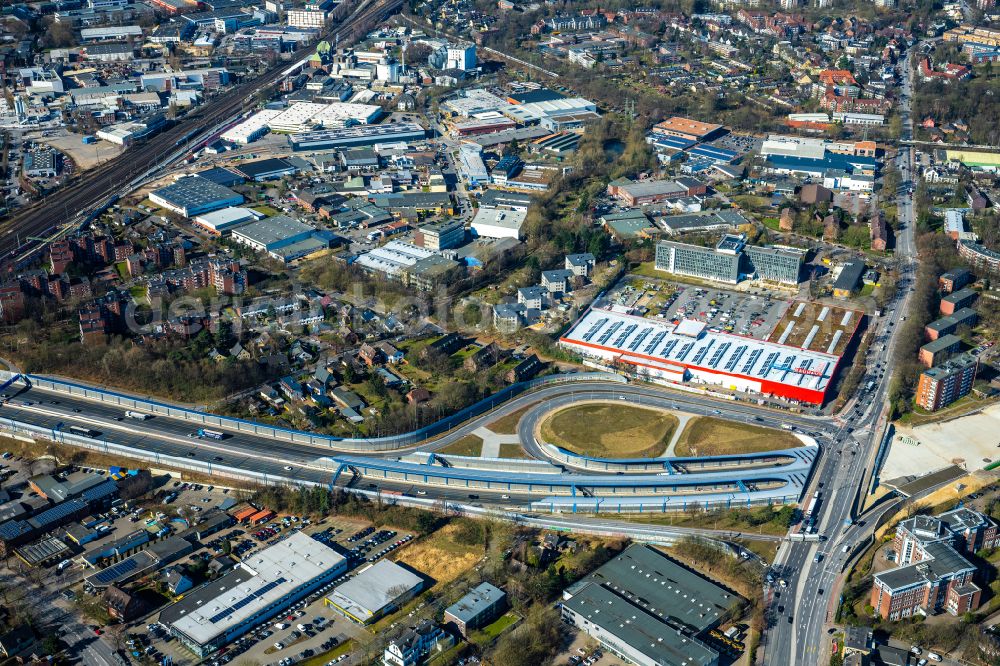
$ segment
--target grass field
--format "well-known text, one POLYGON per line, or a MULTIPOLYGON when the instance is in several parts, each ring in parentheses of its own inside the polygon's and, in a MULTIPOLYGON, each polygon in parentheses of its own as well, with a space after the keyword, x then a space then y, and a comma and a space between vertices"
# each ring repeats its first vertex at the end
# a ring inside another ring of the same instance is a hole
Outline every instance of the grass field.
POLYGON ((520 459, 524 459, 528 458, 527 454, 519 444, 513 443, 501 443, 499 450, 499 458, 520 459))
POLYGON ((504 416, 488 424, 486 428, 498 434, 516 434, 519 421, 526 411, 534 405, 529 405, 504 416))
POLYGON ((679 423, 677 417, 667 412, 631 406, 626 404, 610 404, 603 403, 577 405, 560 410, 547 417, 541 426, 541 435, 547 442, 583 455, 608 458, 630 458, 653 457, 662 455, 679 423))
POLYGON ((698 417, 690 421, 679 439, 675 448, 675 455, 679 457, 736 454, 778 450, 802 446, 802 442, 793 435, 784 431, 728 421, 710 417, 698 417))
POLYGON ((741 531, 756 531, 761 534, 784 535, 788 532, 788 526, 783 524, 778 520, 757 525, 751 525, 740 511, 726 511, 722 512, 625 514, 597 514, 601 518, 617 519, 635 523, 706 529, 741 531))
POLYGON ((482 455, 482 448, 483 442, 482 438, 470 434, 460 439, 437 451, 437 453, 477 457, 482 455))
POLYGON ((458 526, 454 525, 448 525, 431 535, 403 549, 397 561, 408 565, 435 580, 434 588, 438 588, 452 581, 470 569, 480 559, 480 551, 475 547, 457 543, 452 537, 458 526))
POLYGON ((484 639, 484 642, 491 642, 519 621, 520 617, 512 611, 505 614, 492 623, 475 632, 476 637, 484 639))

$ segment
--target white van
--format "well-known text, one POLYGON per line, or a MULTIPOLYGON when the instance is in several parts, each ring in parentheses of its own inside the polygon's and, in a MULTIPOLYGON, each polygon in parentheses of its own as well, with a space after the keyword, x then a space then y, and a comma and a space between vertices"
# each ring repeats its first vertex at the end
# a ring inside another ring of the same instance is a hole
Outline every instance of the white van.
POLYGON ((72 562, 70 559, 65 559, 57 565, 57 570, 61 572, 70 566, 71 566, 72 562))
POLYGON ((283 623, 278 623, 274 625, 274 629, 277 631, 283 630, 287 628, 288 626, 287 624, 283 623))

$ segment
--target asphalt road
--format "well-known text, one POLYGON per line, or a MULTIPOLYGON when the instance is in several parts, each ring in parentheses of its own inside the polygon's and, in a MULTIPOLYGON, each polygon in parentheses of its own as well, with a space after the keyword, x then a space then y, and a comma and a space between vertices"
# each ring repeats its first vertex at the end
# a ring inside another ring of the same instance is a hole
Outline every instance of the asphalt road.
MULTIPOLYGON (((818 510, 818 532, 826 538, 821 542, 785 542, 780 549, 774 566, 777 576, 787 580, 787 588, 765 589, 764 594, 774 625, 765 633, 764 662, 774 666, 827 663, 829 646, 825 634, 839 601, 839 577, 848 556, 843 551, 870 539, 876 519, 866 519, 864 526, 844 523, 852 518, 853 501, 860 484, 867 484, 866 469, 870 464, 881 439, 882 415, 891 374, 887 373, 876 380, 876 386, 868 396, 848 405, 841 422, 850 422, 856 429, 851 438, 834 434, 835 445, 821 461, 814 475, 816 490, 822 484, 823 498, 818 510), (785 608, 784 614, 776 612, 779 605, 785 608)), ((914 238, 915 217, 912 196, 904 188, 897 200, 900 228, 896 237, 897 257, 902 260, 901 275, 902 282, 895 299, 876 323, 876 338, 885 338, 886 344, 874 343, 869 353, 868 368, 889 363, 897 340, 893 334, 907 311, 912 293, 916 252, 914 238)), ((908 67, 901 94, 904 138, 913 136, 910 112, 913 71, 908 67)), ((897 164, 904 182, 913 179, 912 149, 906 148, 899 152, 897 164)))
MULTIPOLYGON (((49 429, 53 440, 59 441, 68 427, 75 425, 99 431, 101 439, 167 456, 197 460, 211 466, 215 464, 319 483, 331 483, 333 470, 322 459, 336 451, 304 444, 289 443, 233 431, 225 440, 217 441, 191 437, 198 424, 160 415, 140 422, 124 416, 125 410, 116 406, 34 387, 15 394, 0 410, 0 415, 49 429)), ((827 424, 812 418, 765 410, 755 405, 706 401, 702 396, 666 393, 653 388, 612 383, 594 382, 585 391, 578 385, 553 385, 531 394, 521 396, 501 405, 494 411, 470 421, 439 439, 415 448, 426 451, 438 449, 465 436, 480 426, 534 403, 560 404, 603 397, 615 399, 625 395, 630 401, 745 421, 761 413, 761 425, 793 424, 801 430, 814 431, 822 437, 827 424)), ((412 495, 468 505, 473 498, 475 505, 524 509, 538 494, 511 493, 505 498, 498 492, 476 490, 477 497, 471 498, 466 491, 429 486, 418 488, 412 484, 359 479, 355 486, 368 491, 397 490, 412 495)), ((692 533, 725 538, 733 537, 730 532, 710 530, 683 530, 666 526, 653 526, 649 529, 665 537, 692 533)), ((588 522, 594 525, 607 524, 622 533, 636 530, 635 526, 621 521, 588 522)), ((402 451, 381 455, 398 456, 402 451)), ((545 517, 548 522, 560 519, 545 517)))

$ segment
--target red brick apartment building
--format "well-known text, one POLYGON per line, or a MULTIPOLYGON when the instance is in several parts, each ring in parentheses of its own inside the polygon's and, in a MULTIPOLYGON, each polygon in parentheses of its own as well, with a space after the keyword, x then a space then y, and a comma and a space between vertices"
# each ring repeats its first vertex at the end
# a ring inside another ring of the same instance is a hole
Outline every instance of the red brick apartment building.
POLYGON ((978 608, 981 590, 973 581, 978 569, 962 554, 996 546, 999 542, 997 524, 990 518, 970 509, 961 508, 936 516, 917 516, 900 523, 897 528, 894 545, 898 568, 875 574, 870 603, 881 617, 894 621, 917 614, 932 615, 944 611, 956 616, 978 608))

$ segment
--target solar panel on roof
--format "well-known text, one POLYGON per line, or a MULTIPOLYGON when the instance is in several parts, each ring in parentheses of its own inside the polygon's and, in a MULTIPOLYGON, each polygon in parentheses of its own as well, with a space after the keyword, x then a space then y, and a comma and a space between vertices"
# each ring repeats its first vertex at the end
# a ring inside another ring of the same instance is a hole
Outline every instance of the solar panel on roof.
POLYGON ((733 371, 740 359, 749 347, 746 345, 739 345, 726 364, 725 370, 729 372, 733 371))
POLYGON ((644 351, 646 355, 651 355, 652 353, 667 335, 667 331, 660 331, 655 335, 650 343, 646 347, 644 351))
POLYGON ((702 365, 704 359, 707 355, 714 345, 716 341, 715 339, 710 339, 697 353, 691 362, 696 365, 702 365))
POLYGON ((714 369, 717 365, 723 356, 728 350, 731 346, 732 343, 728 342, 725 342, 714 352, 708 363, 709 367, 714 369))
POLYGON ((588 332, 582 337, 583 341, 588 342, 592 339, 595 334, 608 322, 608 318, 605 317, 600 319, 592 325, 588 332))
POLYGON ((744 365, 740 374, 747 375, 751 372, 750 371, 757 361, 762 354, 764 349, 758 348, 752 351, 748 360, 744 365))
POLYGON ((648 335, 653 331, 652 327, 647 327, 642 330, 639 335, 635 337, 628 347, 630 351, 636 351, 643 342, 648 335))
POLYGON ((135 570, 138 567, 136 561, 130 558, 109 567, 98 573, 93 576, 94 580, 102 584, 111 584, 135 570))
POLYGON ((605 345, 611 337, 625 323, 621 321, 617 321, 610 326, 608 330, 603 333, 598 340, 598 344, 605 345))
POLYGON ((694 342, 687 342, 681 349, 677 357, 677 361, 683 361, 694 345, 694 342))
POLYGON ((764 362, 761 369, 757 374, 760 376, 766 376, 771 370, 775 362, 781 354, 778 352, 769 353, 764 362))
POLYGON ((614 344, 615 347, 621 348, 627 338, 639 327, 634 323, 627 326, 623 332, 619 335, 614 344))
POLYGON ((270 582, 238 601, 232 604, 223 610, 217 613, 208 620, 209 624, 214 624, 263 596, 280 585, 286 582, 286 578, 281 577, 270 582))

